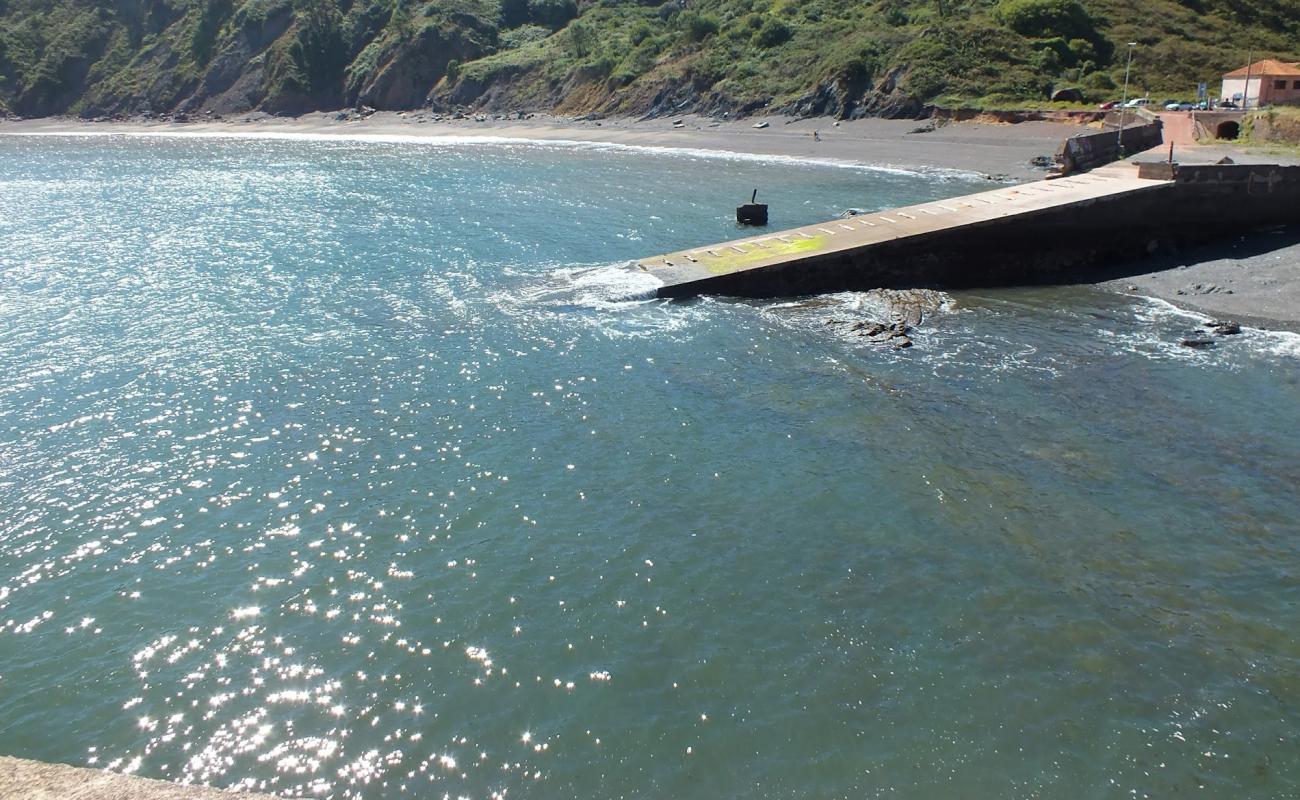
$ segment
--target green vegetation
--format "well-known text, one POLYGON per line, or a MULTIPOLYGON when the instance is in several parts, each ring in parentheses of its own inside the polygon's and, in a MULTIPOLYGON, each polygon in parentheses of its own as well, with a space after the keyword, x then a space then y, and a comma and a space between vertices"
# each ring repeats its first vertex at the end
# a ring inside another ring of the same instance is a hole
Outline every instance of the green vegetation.
POLYGON ((1284 155, 1295 157, 1300 151, 1300 107, 1274 107, 1247 114, 1241 133, 1240 143, 1254 150, 1273 155, 1284 155))
POLYGON ((926 103, 994 108, 1045 104, 1053 88, 1078 86, 1090 102, 1112 99, 1123 76, 1125 42, 1134 41, 1133 92, 1187 98, 1199 80, 1215 84, 1222 73, 1245 63, 1247 43, 1258 57, 1300 58, 1300 0, 666 0, 10 0, 0 0, 0 111, 24 114, 263 110, 289 112, 363 104, 389 108, 472 105, 487 97, 494 108, 635 113, 780 108, 807 113, 907 110, 926 103))

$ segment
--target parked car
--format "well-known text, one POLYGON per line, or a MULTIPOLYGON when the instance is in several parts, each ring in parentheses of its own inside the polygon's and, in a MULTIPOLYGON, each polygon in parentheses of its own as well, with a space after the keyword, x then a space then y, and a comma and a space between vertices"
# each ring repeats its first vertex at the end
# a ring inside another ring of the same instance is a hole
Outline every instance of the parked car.
POLYGON ((1164 109, 1167 111, 1176 111, 1180 110, 1181 103, 1180 105, 1177 101, 1165 104, 1164 109))
POLYGON ((1205 111, 1211 108, 1210 103, 1206 101, 1202 101, 1194 105, 1193 110, 1198 110, 1205 111))
POLYGON ((1145 98, 1136 98, 1125 103, 1123 107, 1130 108, 1146 107, 1152 105, 1152 99, 1143 97, 1145 98))
POLYGON ((1100 103, 1098 107, 1101 110, 1110 110, 1115 108, 1120 105, 1120 101, 1116 100, 1100 103))
POLYGON ((1217 103, 1217 108, 1235 109, 1239 108, 1238 104, 1231 100, 1224 100, 1217 103))

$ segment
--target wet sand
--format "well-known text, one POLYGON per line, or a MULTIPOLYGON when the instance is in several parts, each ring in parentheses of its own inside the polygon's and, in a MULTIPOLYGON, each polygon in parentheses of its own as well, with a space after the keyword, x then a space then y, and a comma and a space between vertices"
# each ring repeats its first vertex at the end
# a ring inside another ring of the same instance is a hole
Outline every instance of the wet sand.
POLYGON ((1185 309, 1259 328, 1300 331, 1300 225, 1288 229, 1248 233, 1226 243, 1192 249, 1175 255, 1161 255, 1130 266, 1140 273, 1100 283, 1103 288, 1128 294, 1137 294, 1159 298, 1185 309))

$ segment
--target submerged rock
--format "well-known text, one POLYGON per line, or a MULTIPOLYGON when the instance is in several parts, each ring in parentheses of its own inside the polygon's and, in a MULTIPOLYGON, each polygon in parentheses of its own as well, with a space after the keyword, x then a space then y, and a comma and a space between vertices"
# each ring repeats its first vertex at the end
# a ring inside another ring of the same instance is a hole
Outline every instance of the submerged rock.
POLYGON ((1213 347, 1215 343, 1213 339, 1202 336, 1195 336, 1182 339, 1179 343, 1185 347, 1201 349, 1213 347))
POLYGON ((1205 327, 1209 328, 1214 334, 1225 336, 1230 335, 1236 335, 1241 333, 1241 327, 1239 323, 1229 320, 1223 320, 1221 321, 1214 321, 1205 323, 1205 327))
MULTIPOLYGON (((850 333, 871 343, 900 349, 911 348, 915 343, 912 337, 924 320, 926 313, 943 309, 951 300, 942 292, 926 289, 892 290, 878 289, 861 293, 865 302, 858 306, 863 317, 857 320, 838 317, 827 318, 823 323, 828 326, 845 325, 850 333)), ((798 304, 804 308, 816 308, 836 301, 829 298, 813 298, 798 304)))
POLYGON ((1222 287, 1214 283, 1194 283, 1175 291, 1179 295, 1203 295, 1220 293, 1225 294, 1233 294, 1233 290, 1222 287))

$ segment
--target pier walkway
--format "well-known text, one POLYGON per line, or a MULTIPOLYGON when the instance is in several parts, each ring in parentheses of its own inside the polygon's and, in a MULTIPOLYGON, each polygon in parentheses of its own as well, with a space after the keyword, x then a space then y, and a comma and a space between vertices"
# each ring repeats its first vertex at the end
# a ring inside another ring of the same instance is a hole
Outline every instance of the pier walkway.
MULTIPOLYGON (((913 255, 942 237, 951 248, 950 234, 996 226, 1050 212, 1095 204, 1134 194, 1158 191, 1172 185, 1175 181, 1139 177, 1137 165, 1119 164, 1064 178, 1009 186, 960 197, 836 219, 776 233, 768 233, 643 259, 635 265, 662 281, 659 297, 679 297, 713 293, 736 294, 773 294, 769 289, 745 291, 748 279, 773 270, 818 270, 820 264, 844 274, 850 262, 860 263, 898 253, 901 245, 913 255)), ((810 288, 823 290, 829 287, 814 279, 810 288)), ((1026 225, 1021 233, 1026 236, 1036 235, 1032 226, 1026 225)), ((786 278, 781 283, 797 286, 804 281, 786 278)), ((920 275, 916 285, 934 283, 920 275)))

